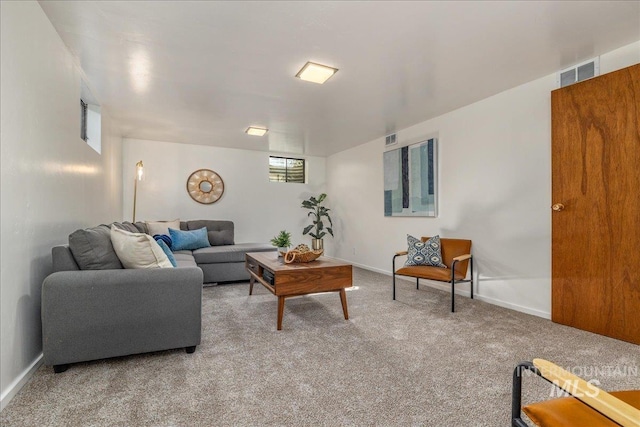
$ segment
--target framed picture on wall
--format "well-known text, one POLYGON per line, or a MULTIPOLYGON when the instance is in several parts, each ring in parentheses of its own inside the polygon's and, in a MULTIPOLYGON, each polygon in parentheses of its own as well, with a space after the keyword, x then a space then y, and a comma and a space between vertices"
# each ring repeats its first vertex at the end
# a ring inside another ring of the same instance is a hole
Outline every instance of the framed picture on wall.
POLYGON ((384 152, 383 158, 384 168, 384 215, 391 217, 406 217, 410 216, 427 217, 437 217, 437 138, 432 138, 415 144, 384 152))

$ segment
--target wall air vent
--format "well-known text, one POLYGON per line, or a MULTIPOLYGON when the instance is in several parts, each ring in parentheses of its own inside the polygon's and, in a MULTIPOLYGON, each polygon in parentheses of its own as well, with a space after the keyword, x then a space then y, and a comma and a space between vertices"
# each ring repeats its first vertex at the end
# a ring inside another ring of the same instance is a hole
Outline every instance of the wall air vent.
POLYGON ((599 75, 599 57, 595 58, 558 72, 557 75, 557 82, 559 87, 563 87, 588 79, 599 75))
POLYGON ((387 136, 386 135, 385 142, 385 146, 388 146, 393 145, 397 143, 396 135, 395 133, 387 136))

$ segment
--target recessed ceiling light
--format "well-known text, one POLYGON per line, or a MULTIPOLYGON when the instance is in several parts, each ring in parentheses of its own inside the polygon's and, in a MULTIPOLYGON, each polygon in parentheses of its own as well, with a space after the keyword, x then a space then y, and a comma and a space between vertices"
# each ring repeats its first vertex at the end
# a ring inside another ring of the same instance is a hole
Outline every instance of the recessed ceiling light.
POLYGON ((264 136, 267 132, 268 130, 269 129, 251 126, 247 128, 245 132, 249 135, 256 136, 264 136))
POLYGON ((325 82, 338 71, 338 69, 324 65, 311 62, 307 62, 295 76, 303 80, 321 84, 325 82))

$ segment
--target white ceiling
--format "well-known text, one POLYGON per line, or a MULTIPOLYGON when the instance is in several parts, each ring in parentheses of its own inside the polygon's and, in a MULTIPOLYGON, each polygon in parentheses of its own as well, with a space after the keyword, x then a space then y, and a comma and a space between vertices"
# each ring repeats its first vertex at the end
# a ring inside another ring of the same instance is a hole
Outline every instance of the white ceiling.
POLYGON ((575 64, 640 39, 640 1, 619 2, 574 1, 486 2, 278 2, 272 1, 250 2, 118 2, 40 1, 41 6, 82 67, 96 98, 120 127, 124 137, 325 156, 353 147, 575 64), (323 86, 295 79, 295 73, 309 60, 341 69, 323 86), (265 137, 250 137, 243 132, 250 125, 267 126, 270 130, 265 137))

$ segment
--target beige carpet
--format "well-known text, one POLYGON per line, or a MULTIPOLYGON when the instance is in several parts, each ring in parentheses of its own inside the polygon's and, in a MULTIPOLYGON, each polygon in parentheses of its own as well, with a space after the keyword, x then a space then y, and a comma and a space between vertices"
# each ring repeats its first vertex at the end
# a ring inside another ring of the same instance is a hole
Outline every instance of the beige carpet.
MULTIPOLYGON (((409 426, 509 426, 512 370, 517 362, 540 356, 599 381, 605 390, 640 388, 640 350, 638 346, 551 323, 546 320, 461 297, 457 298, 457 313, 449 313, 449 294, 423 286, 418 292, 413 281, 400 281, 397 301, 391 301, 390 277, 354 268, 354 289, 347 292, 351 320, 344 321, 338 294, 327 294, 287 299, 282 331, 276 331, 277 300, 259 285, 249 298, 247 282, 204 288, 203 341, 194 354, 176 350, 73 365, 66 373, 54 374, 51 367, 42 367, 0 415, 1 426, 409 426)), ((541 379, 525 378, 525 402, 548 398, 552 388, 541 379)))

